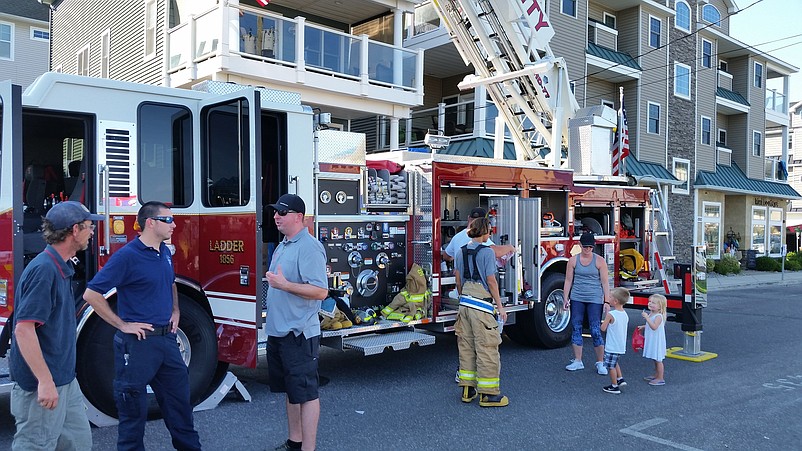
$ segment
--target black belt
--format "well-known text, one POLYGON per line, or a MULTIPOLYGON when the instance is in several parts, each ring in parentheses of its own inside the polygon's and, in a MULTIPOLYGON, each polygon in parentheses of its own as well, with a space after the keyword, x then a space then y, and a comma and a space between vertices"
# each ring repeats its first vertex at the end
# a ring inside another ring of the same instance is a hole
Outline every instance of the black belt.
POLYGON ((162 336, 172 332, 172 328, 169 324, 165 326, 159 327, 154 327, 152 331, 146 329, 145 331, 145 335, 147 336, 151 336, 155 335, 158 336, 162 336))

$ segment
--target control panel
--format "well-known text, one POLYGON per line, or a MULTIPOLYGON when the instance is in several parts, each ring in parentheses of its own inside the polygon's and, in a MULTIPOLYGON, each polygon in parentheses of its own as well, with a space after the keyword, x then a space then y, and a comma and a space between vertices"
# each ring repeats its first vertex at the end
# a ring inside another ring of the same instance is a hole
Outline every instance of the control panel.
POLYGON ((326 249, 328 270, 330 274, 339 276, 351 293, 351 306, 355 308, 387 304, 404 287, 406 274, 406 222, 358 221, 326 221, 318 223, 318 237, 326 249))

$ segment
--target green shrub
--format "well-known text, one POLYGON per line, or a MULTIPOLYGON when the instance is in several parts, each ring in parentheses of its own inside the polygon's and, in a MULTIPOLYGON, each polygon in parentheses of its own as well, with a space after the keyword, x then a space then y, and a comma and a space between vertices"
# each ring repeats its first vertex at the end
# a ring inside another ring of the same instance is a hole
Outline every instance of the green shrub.
POLYGON ((724 255, 721 260, 718 261, 715 266, 715 270, 716 272, 724 275, 732 273, 732 274, 736 274, 740 273, 741 269, 739 261, 733 256, 729 255, 724 255))
POLYGON ((707 258, 706 261, 706 269, 708 273, 711 272, 713 272, 715 269, 716 261, 711 258, 707 258))
POLYGON ((798 271, 802 270, 802 263, 801 263, 797 260, 786 260, 785 267, 786 270, 791 271, 798 271))
POLYGON ((765 256, 761 256, 756 259, 756 265, 755 269, 758 271, 768 271, 768 272, 781 270, 781 264, 774 258, 765 256))
POLYGON ((788 252, 786 258, 787 261, 795 261, 801 264, 802 266, 802 252, 788 252))

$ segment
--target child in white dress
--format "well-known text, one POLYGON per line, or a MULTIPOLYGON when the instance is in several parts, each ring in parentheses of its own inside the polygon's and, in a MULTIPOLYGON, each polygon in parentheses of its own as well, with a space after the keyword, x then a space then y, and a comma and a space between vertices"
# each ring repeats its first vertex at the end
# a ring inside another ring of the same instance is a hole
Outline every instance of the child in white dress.
POLYGON ((654 360, 655 367, 655 371, 654 375, 643 378, 652 386, 660 386, 665 385, 663 360, 666 354, 665 321, 667 300, 665 296, 658 294, 654 294, 649 297, 648 307, 650 312, 643 311, 642 316, 646 321, 646 325, 639 326, 644 332, 644 340, 643 357, 654 360))

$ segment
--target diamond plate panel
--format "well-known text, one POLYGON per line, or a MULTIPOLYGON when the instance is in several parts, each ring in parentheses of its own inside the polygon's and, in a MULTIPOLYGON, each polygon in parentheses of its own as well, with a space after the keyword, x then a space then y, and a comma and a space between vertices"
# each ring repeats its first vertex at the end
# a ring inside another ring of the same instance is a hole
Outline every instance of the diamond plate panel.
POLYGON ((431 274, 433 271, 433 251, 432 247, 433 233, 433 188, 432 179, 433 175, 431 166, 417 166, 412 169, 415 181, 414 186, 414 203, 412 227, 413 231, 412 240, 419 242, 429 242, 429 244, 413 244, 413 261, 418 264, 431 274))
MULTIPOLYGON (((263 102, 269 102, 293 105, 301 105, 301 97, 299 93, 292 92, 259 87, 253 87, 260 92, 260 97, 263 102)), ((232 93, 239 91, 250 86, 233 83, 207 80, 192 86, 192 90, 206 92, 213 94, 220 95, 232 93)))
POLYGON ((322 163, 332 163, 362 165, 366 165, 366 138, 364 134, 360 133, 345 132, 336 130, 320 130, 318 133, 319 138, 318 147, 318 160, 322 163))

